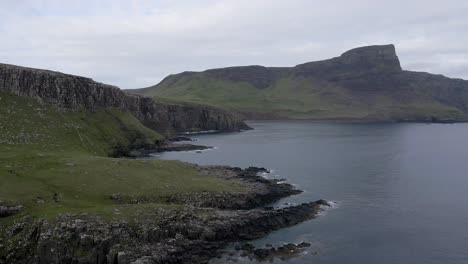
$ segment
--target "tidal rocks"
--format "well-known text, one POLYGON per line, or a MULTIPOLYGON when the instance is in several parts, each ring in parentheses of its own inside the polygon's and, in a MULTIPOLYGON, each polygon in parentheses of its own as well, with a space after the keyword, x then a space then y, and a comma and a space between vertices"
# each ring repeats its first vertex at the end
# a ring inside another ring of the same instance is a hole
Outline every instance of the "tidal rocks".
POLYGON ((162 145, 157 148, 157 152, 177 151, 189 151, 200 150, 204 150, 212 148, 207 146, 197 145, 182 143, 167 143, 163 145, 162 145))
MULTIPOLYGON (((229 243, 240 240, 248 240, 258 238, 274 230, 296 224, 315 217, 320 208, 319 203, 312 202, 292 207, 277 209, 261 209, 224 211, 211 209, 187 208, 183 210, 169 209, 159 209, 155 217, 146 219, 143 217, 130 223, 124 221, 110 222, 92 216, 64 214, 58 216, 56 221, 36 220, 29 218, 24 218, 16 224, 5 228, 2 234, 9 239, 1 240, 0 247, 0 263, 15 263, 27 260, 32 263, 153 263, 206 263, 212 258, 220 254, 222 249, 229 243)), ((255 251, 249 243, 240 247, 251 252, 255 251)), ((258 251, 257 256, 266 253, 258 251)))
MULTIPOLYGON (((304 252, 307 248, 311 246, 311 243, 306 242, 302 242, 297 244, 292 243, 288 243, 277 246, 274 246, 270 244, 265 245, 265 247, 259 248, 250 243, 245 243, 239 244, 234 246, 234 249, 239 252, 238 254, 242 257, 246 257, 260 261, 273 261, 276 257, 284 260, 293 258, 299 255, 304 252)), ((232 251, 228 255, 235 255, 232 251)))
POLYGON ((198 170, 203 174, 230 180, 237 181, 245 187, 245 190, 241 192, 230 192, 214 193, 208 192, 180 194, 175 195, 168 198, 168 202, 195 206, 198 207, 209 207, 223 209, 249 209, 261 206, 271 203, 288 196, 298 194, 302 192, 290 184, 286 183, 280 183, 274 179, 265 179, 257 174, 269 171, 263 168, 250 167, 244 170, 239 168, 224 166, 199 166, 198 170))
POLYGON ((182 136, 179 136, 175 137, 168 139, 173 142, 186 141, 194 141, 191 138, 182 136))

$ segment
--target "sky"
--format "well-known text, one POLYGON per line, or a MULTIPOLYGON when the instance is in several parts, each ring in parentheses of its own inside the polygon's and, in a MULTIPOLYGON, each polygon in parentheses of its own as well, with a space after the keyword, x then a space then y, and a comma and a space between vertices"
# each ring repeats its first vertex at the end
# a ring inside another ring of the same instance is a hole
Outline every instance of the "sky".
POLYGON ((451 77, 468 79, 468 1, 464 0, 394 0, 390 1, 368 0, 216 0, 99 0, 0 0, 0 63, 5 63, 52 70, 89 77, 97 81, 115 85, 124 88, 139 88, 154 85, 168 75, 186 71, 200 71, 211 68, 242 65, 289 66, 338 56, 347 50, 361 46, 379 44, 395 44, 399 58, 404 69, 442 74, 451 77))

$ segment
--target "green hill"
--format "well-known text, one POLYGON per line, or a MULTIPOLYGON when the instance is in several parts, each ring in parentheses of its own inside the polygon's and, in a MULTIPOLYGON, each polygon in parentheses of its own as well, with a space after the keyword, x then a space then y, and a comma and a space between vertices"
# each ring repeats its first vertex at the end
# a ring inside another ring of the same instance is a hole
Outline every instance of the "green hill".
POLYGON ((468 81, 447 78, 443 76, 402 70, 393 45, 363 47, 351 50, 338 57, 327 60, 302 64, 289 68, 253 66, 235 67, 208 70, 203 72, 186 72, 169 76, 157 85, 143 89, 127 90, 127 92, 189 102, 204 103, 238 112, 251 119, 324 119, 382 121, 467 121, 468 105, 468 81))
MULTIPOLYGON (((3 222, 11 222, 23 216, 53 216, 58 213, 89 212, 118 217, 113 213, 114 209, 131 211, 139 206, 128 201, 145 200, 149 207, 167 206, 168 196, 197 192, 216 192, 238 190, 237 183, 201 174, 195 166, 176 161, 140 160, 113 157, 133 156, 143 150, 157 150, 166 138, 174 136, 176 132, 216 129, 222 131, 232 131, 247 127, 240 119, 223 110, 194 104, 180 104, 156 101, 151 98, 127 94, 116 87, 96 82, 88 78, 39 69, 35 69, 0 63, 0 246, 3 222), (8 207, 24 206, 20 213, 11 217, 8 207), (109 197, 116 194, 123 198, 120 205, 109 197)), ((130 212, 120 217, 132 217, 130 212)))

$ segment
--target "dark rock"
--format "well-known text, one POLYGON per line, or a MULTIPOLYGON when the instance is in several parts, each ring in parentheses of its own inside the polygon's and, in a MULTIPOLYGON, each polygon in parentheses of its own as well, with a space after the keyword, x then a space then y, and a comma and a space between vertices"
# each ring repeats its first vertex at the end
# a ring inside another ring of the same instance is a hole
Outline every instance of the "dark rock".
POLYGON ((297 245, 296 245, 292 243, 289 243, 283 246, 288 250, 292 251, 297 249, 297 245))
MULTIPOLYGON (((203 174, 230 180, 231 179, 241 180, 244 186, 247 187, 247 191, 236 193, 230 192, 216 193, 208 192, 180 194, 175 195, 168 198, 168 202, 180 204, 190 205, 198 207, 211 207, 223 209, 250 209, 272 203, 282 198, 292 195, 298 194, 302 192, 290 184, 286 183, 279 183, 275 180, 266 179, 257 175, 259 171, 265 171, 265 168, 250 168, 243 170, 239 168, 233 168, 225 166, 200 166, 196 168, 203 174)), ((272 207, 264 209, 271 211, 272 207)))
POLYGON ((254 256, 257 258, 261 259, 265 259, 270 256, 271 252, 269 249, 255 249, 253 252, 254 256))
POLYGON ((249 252, 253 252, 255 248, 255 246, 253 244, 249 243, 243 243, 240 248, 242 250, 249 252))
POLYGON ((110 199, 115 201, 119 201, 119 202, 123 200, 123 198, 121 194, 119 193, 115 194, 110 195, 110 199))
POLYGON ((172 138, 169 140, 175 142, 184 141, 194 141, 191 138, 182 136, 178 136, 176 137, 172 138))
POLYGON ((330 207, 332 206, 328 201, 321 199, 317 201, 318 204, 330 207))
POLYGON ((54 193, 53 197, 53 201, 56 203, 58 203, 62 200, 63 196, 61 194, 55 193, 54 193))
POLYGON ((306 242, 302 242, 298 244, 297 247, 302 248, 309 247, 312 245, 310 243, 306 242))
POLYGON ((207 146, 197 145, 189 144, 171 143, 169 144, 165 144, 157 148, 158 153, 159 152, 178 151, 189 151, 200 150, 204 150, 212 148, 207 146))
POLYGON ((236 243, 234 246, 234 249, 237 250, 241 250, 241 244, 240 243, 236 243))
POLYGON ((6 217, 14 215, 18 213, 22 210, 23 207, 19 205, 15 206, 1 206, 0 204, 0 217, 6 217))

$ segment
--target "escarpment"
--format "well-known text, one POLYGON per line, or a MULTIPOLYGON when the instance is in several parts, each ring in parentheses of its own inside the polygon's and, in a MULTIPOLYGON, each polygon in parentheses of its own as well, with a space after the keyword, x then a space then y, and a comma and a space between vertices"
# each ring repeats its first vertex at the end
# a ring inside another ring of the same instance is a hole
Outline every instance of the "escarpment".
POLYGON ((224 110, 202 105, 171 103, 155 102, 152 98, 135 95, 130 95, 122 91, 117 87, 96 82, 89 78, 45 70, 36 69, 4 64, 0 64, 0 92, 10 93, 15 95, 32 97, 42 102, 53 104, 65 110, 77 111, 82 110, 89 110, 94 111, 101 108, 114 108, 130 112, 145 125, 167 136, 172 135, 177 132, 213 130, 222 131, 233 131, 250 128, 238 117, 224 110))
POLYGON ((392 44, 361 47, 349 50, 339 56, 325 60, 309 62, 290 67, 241 66, 206 70, 201 72, 186 72, 169 76, 158 84, 147 88, 130 90, 131 93, 161 97, 171 99, 206 103, 240 113, 249 119, 304 119, 327 120, 355 120, 385 122, 411 121, 420 122, 464 122, 468 120, 468 80, 448 78, 441 75, 403 70, 395 48, 392 44))

